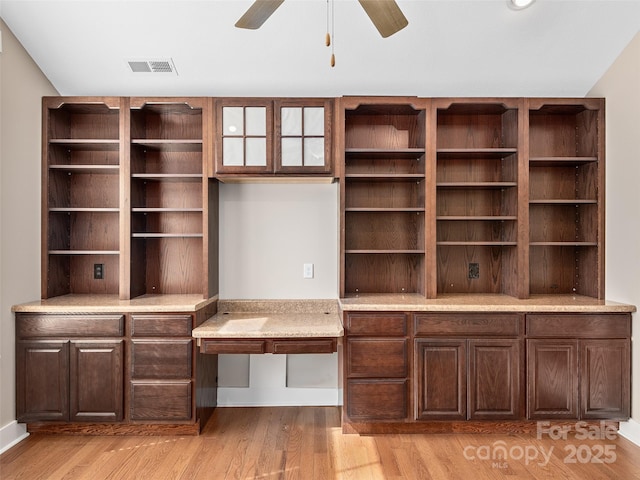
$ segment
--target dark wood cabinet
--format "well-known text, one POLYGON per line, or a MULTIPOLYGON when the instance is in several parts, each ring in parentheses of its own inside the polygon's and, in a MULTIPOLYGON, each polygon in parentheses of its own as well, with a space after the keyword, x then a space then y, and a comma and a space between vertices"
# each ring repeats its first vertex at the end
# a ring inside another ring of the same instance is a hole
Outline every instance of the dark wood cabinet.
POLYGON ((607 315, 530 315, 527 320, 527 327, 530 337, 527 341, 528 395, 528 415, 530 419, 627 419, 630 414, 630 314, 611 314, 607 315))
POLYGON ((523 417, 523 362, 522 329, 523 319, 521 315, 471 313, 431 314, 415 313, 416 406, 416 419, 421 420, 515 420, 523 417), (508 338, 495 338, 501 336, 508 338))
POLYGON ((404 313, 374 312, 376 313, 350 313, 345 315, 345 332, 346 336, 345 359, 345 414, 351 421, 406 421, 409 410, 410 380, 410 359, 407 317, 404 313))
POLYGON ((269 176, 306 175, 331 177, 333 170, 332 131, 334 99, 326 98, 220 98, 215 100, 216 152, 215 170, 210 173, 225 181, 240 181, 247 176, 259 176, 264 179, 269 176))
POLYGON ((131 314, 130 370, 129 394, 130 398, 130 416, 132 421, 159 421, 192 420, 195 414, 194 375, 194 360, 196 353, 194 341, 191 337, 191 331, 193 324, 193 317, 188 314, 131 314))
POLYGON ((87 316, 17 314, 16 327, 16 382, 17 420, 24 422, 52 420, 70 422, 82 421, 103 422, 117 422, 123 420, 124 319, 122 315, 87 316))

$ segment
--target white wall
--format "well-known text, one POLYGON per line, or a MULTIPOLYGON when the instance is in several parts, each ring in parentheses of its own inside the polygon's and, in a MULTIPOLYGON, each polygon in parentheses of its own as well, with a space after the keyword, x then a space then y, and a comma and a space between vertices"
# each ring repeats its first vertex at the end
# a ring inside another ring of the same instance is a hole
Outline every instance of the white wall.
POLYGON ((0 20, 0 29, 2 36, 2 52, 0 56, 0 451, 15 440, 21 433, 15 422, 14 318, 11 309, 12 305, 40 298, 40 246, 41 96, 58 94, 4 23, 0 20))
MULTIPOLYGON (((220 299, 333 299, 338 297, 338 184, 262 184, 220 185, 220 299), (314 279, 303 279, 304 263, 314 263, 314 279)), ((335 405, 340 403, 337 355, 329 355, 295 355, 281 356, 259 355, 220 355, 219 360, 219 380, 218 405, 335 405)))
MULTIPOLYGON (((640 34, 639 32, 590 92, 590 96, 606 97, 606 279, 606 299, 633 304, 640 307, 640 215, 638 209, 640 205, 640 93, 640 34)), ((640 315, 636 313, 633 317, 632 336, 632 422, 624 427, 635 432, 633 440, 640 444, 640 315)))

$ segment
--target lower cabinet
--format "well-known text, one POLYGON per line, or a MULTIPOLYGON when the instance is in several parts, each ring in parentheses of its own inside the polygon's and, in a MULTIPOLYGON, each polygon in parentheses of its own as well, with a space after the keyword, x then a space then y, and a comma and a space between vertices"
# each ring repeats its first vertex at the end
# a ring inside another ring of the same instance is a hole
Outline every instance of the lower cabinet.
POLYGON ((630 359, 631 317, 630 313, 507 313, 461 312, 441 313, 419 312, 345 312, 345 421, 353 423, 414 423, 414 432, 420 422, 439 421, 521 421, 578 419, 583 420, 627 420, 630 414, 631 363, 630 359))
POLYGON ((194 343, 191 334, 194 318, 189 314, 132 314, 131 319, 130 368, 130 417, 132 421, 182 421, 191 420, 194 414, 194 368, 193 361, 195 353, 194 343))
POLYGON ((348 418, 356 422, 383 421, 407 421, 410 389, 409 374, 409 360, 407 316, 403 313, 351 313, 345 317, 345 330, 347 334, 345 360, 346 391, 345 396, 345 413, 348 418))
POLYGON ((18 422, 51 421, 76 422, 80 421, 103 422, 120 422, 123 418, 123 378, 124 344, 124 317, 119 315, 74 316, 17 314, 16 343, 16 392, 17 418, 18 422), (121 338, 98 338, 102 336, 112 336, 121 338))
POLYGON ((527 346, 528 398, 528 415, 530 419, 601 419, 624 420, 630 416, 630 384, 631 380, 630 361, 630 315, 626 314, 596 315, 530 315, 527 319, 528 337, 527 346))

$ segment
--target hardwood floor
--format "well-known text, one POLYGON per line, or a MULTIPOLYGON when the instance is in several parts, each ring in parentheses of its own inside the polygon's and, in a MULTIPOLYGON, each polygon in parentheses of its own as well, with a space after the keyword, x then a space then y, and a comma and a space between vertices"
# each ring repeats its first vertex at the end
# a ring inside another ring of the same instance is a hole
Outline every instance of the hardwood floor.
POLYGON ((103 479, 214 479, 475 479, 640 479, 640 448, 622 437, 608 438, 605 431, 591 431, 591 436, 606 437, 599 439, 574 438, 571 434, 566 440, 552 438, 548 435, 486 435, 482 434, 382 435, 359 436, 342 434, 340 426, 340 409, 335 407, 275 407, 271 408, 218 408, 200 436, 77 436, 34 434, 0 456, 0 480, 74 479, 98 480, 103 479))

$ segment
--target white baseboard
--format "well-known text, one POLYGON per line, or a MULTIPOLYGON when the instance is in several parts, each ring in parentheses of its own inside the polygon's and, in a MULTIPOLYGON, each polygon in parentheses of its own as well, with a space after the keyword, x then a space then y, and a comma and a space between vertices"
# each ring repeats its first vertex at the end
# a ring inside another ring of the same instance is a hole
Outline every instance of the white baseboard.
POLYGON ((8 424, 0 428, 0 454, 4 452, 24 439, 30 435, 26 430, 26 425, 17 423, 17 421, 13 421, 8 424))
POLYGON ((277 388, 279 387, 266 388, 262 386, 243 388, 225 387, 219 387, 217 393, 217 407, 253 407, 262 406, 266 407, 277 406, 337 406, 341 405, 341 389, 333 388, 277 388))
POLYGON ((634 419, 630 419, 629 421, 624 422, 620 422, 619 434, 639 446, 640 446, 640 423, 634 419))

